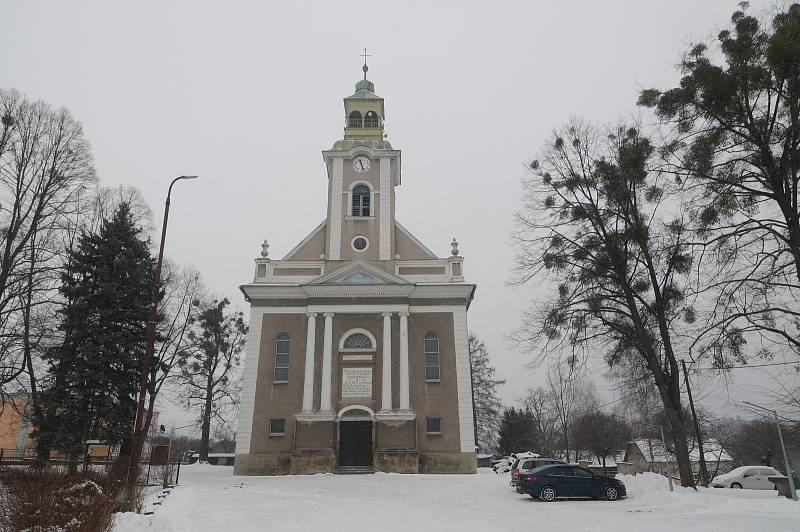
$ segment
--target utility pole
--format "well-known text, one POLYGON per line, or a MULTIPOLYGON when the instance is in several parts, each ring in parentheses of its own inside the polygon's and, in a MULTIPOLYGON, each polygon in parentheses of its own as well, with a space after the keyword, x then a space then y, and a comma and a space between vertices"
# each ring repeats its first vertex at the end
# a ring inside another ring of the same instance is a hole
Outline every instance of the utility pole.
POLYGON ((686 367, 685 360, 682 359, 681 362, 685 379, 690 406, 693 419, 699 454, 699 459, 701 482, 704 487, 708 487, 709 482, 708 473, 706 465, 702 437, 693 401, 688 374, 686 367))
POLYGON ((198 176, 184 176, 176 177, 170 184, 166 200, 163 224, 158 258, 154 274, 154 281, 147 325, 147 333, 145 351, 142 363, 137 412, 134 427, 131 451, 127 476, 128 491, 133 492, 139 477, 139 467, 145 436, 145 411, 144 406, 149 380, 149 367, 154 348, 156 322, 161 280, 161 271, 170 203, 170 198, 172 187, 177 181, 185 179, 194 179, 198 176))

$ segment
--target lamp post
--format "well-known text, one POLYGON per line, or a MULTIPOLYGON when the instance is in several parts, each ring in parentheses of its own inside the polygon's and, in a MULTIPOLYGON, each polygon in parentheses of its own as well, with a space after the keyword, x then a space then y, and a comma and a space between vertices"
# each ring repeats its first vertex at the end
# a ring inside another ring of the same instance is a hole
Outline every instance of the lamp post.
POLYGON ((182 175, 172 180, 169 186, 165 204, 165 208, 159 252, 154 277, 154 281, 147 325, 146 346, 142 364, 137 411, 134 428, 131 452, 127 477, 128 488, 134 488, 138 479, 138 471, 144 440, 144 420, 145 416, 144 407, 149 374, 149 367, 154 348, 155 330, 161 278, 160 278, 169 212, 171 191, 177 181, 187 179, 195 179, 199 176, 189 175, 182 175))
POLYGON ((793 475, 785 448, 784 441, 783 442, 781 427, 777 411, 766 408, 744 400, 743 403, 755 408, 772 413, 774 416, 778 432, 780 442, 785 463, 786 473, 788 479, 789 487, 791 494, 792 500, 797 501, 798 499, 793 479, 793 475))

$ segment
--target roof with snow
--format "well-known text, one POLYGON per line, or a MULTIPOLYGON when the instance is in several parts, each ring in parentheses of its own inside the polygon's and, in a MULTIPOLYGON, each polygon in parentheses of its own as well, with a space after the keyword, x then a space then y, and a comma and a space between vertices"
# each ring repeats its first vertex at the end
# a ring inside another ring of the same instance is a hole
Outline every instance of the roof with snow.
MULTIPOLYGON (((657 463, 676 462, 675 453, 668 449, 665 451, 664 446, 660 440, 650 439, 640 439, 629 443, 636 446, 648 462, 653 463, 657 463)), ((733 458, 728 454, 717 440, 709 438, 703 442, 705 462, 732 462, 733 458)), ((689 453, 691 462, 698 462, 700 458, 699 450, 695 441, 689 441, 689 453)))

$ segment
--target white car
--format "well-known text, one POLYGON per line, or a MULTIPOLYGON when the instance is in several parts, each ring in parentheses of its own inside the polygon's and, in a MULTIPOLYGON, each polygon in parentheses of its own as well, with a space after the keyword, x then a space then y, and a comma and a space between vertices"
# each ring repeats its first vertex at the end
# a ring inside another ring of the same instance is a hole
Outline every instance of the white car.
POLYGON ((735 469, 725 474, 715 477, 712 481, 713 487, 723 488, 744 489, 775 489, 775 487, 768 479, 769 476, 784 476, 772 467, 760 466, 744 466, 735 469))

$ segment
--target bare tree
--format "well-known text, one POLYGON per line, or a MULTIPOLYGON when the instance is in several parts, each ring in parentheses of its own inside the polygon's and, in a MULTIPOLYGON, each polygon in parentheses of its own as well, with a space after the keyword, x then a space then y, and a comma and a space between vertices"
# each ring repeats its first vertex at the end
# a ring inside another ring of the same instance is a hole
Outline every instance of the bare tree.
POLYGON ((556 408, 553 404, 553 396, 550 391, 542 387, 530 388, 523 402, 524 407, 532 413, 534 427, 539 441, 539 447, 537 451, 544 456, 555 456, 563 441, 559 428, 560 420, 556 408))
POLYGON ((619 449, 624 443, 630 439, 630 428, 621 417, 595 409, 584 413, 576 418, 573 433, 576 446, 592 451, 601 462, 604 476, 606 474, 606 458, 615 455, 615 451, 619 449))
POLYGON ((653 108, 668 132, 662 151, 664 170, 680 179, 692 195, 697 210, 693 214, 696 229, 711 237, 703 242, 706 260, 697 264, 700 274, 705 267, 712 304, 706 328, 696 340, 702 351, 713 354, 713 363, 722 370, 732 364, 746 363, 751 356, 791 355, 800 362, 800 155, 800 81, 797 58, 800 53, 800 5, 794 4, 776 10, 767 25, 747 13, 746 1, 731 16, 731 26, 718 33, 715 49, 705 43, 696 44, 685 54, 678 67, 682 76, 678 86, 667 90, 648 89, 641 92, 638 104, 653 108))
POLYGON ((207 461, 210 431, 213 420, 224 420, 224 414, 231 405, 237 402, 239 387, 238 371, 248 329, 241 312, 228 310, 230 303, 227 298, 208 302, 197 302, 199 309, 195 325, 189 333, 190 346, 179 353, 178 364, 181 371, 178 377, 179 393, 186 407, 200 409, 201 435, 200 460, 207 461))
POLYGON ((567 461, 570 462, 570 436, 576 413, 584 409, 594 398, 593 390, 586 380, 567 360, 555 360, 549 365, 547 373, 548 401, 557 421, 563 445, 562 449, 567 461))
POLYGON ((469 349, 473 403, 473 417, 475 436, 475 446, 487 450, 495 450, 503 412, 502 404, 497 394, 497 387, 506 381, 494 378, 495 370, 490 362, 488 351, 484 343, 471 333, 468 340, 469 349))
POLYGON ((157 341, 150 369, 147 409, 142 432, 147 433, 151 423, 155 404, 165 384, 179 377, 176 371, 180 361, 184 359, 188 350, 192 348, 193 340, 191 336, 192 328, 199 312, 199 300, 203 298, 204 290, 199 273, 193 268, 179 268, 169 261, 165 261, 162 267, 162 284, 163 288, 158 311, 159 321, 156 328, 157 341))
POLYGON ((80 212, 79 193, 95 181, 92 156, 81 126, 65 108, 54 109, 42 101, 32 102, 15 90, 0 90, 0 114, 3 120, 0 135, 0 276, 0 395, 6 392, 6 386, 14 382, 29 387, 34 415, 40 414, 39 390, 36 383, 37 357, 51 340, 53 328, 51 306, 55 297, 57 285, 57 269, 61 264, 64 239, 72 215, 80 212), (16 381, 24 376, 26 382, 16 381))
POLYGON ((610 363, 624 354, 637 355, 653 377, 673 429, 682 485, 693 486, 688 449, 683 429, 685 414, 681 402, 680 388, 681 378, 676 351, 680 346, 676 325, 694 321, 695 312, 686 297, 693 257, 685 225, 679 192, 668 178, 649 166, 655 147, 633 127, 616 127, 604 134, 576 118, 554 135, 554 139, 545 146, 542 160, 531 163, 533 177, 525 181, 526 209, 517 215, 518 283, 556 281, 557 291, 550 300, 532 309, 515 338, 523 345, 543 355, 566 352, 577 364, 592 353, 602 353, 610 363))

